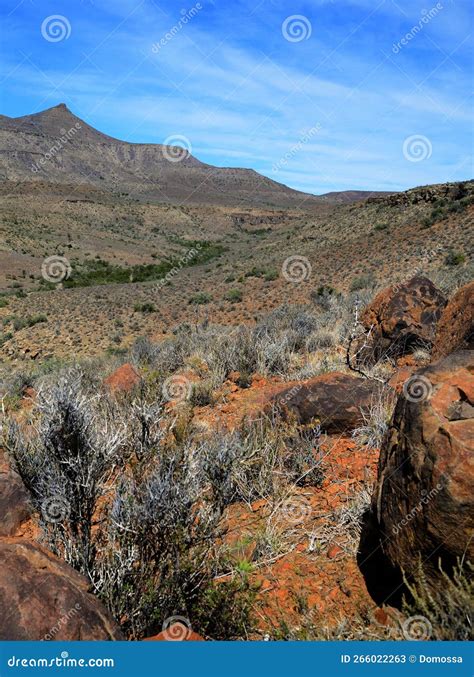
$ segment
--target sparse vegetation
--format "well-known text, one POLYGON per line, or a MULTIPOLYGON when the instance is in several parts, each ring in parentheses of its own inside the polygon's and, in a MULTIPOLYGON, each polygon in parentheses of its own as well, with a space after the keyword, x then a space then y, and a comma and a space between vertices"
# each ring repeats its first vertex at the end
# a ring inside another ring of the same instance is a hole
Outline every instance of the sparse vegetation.
POLYGON ((150 313, 156 312, 156 308, 153 303, 148 302, 147 302, 139 304, 135 304, 134 309, 135 312, 150 313))
POLYGON ((443 590, 431 590, 420 561, 418 569, 410 575, 410 581, 405 575, 404 580, 408 590, 403 603, 403 611, 407 617, 422 616, 429 622, 429 635, 426 639, 448 641, 472 641, 473 637, 474 603, 474 566, 469 562, 462 562, 458 561, 451 575, 441 570, 443 581, 443 590))
MULTIPOLYGON (((164 278, 169 273, 175 269, 179 270, 184 267, 204 264, 221 255, 225 249, 221 244, 207 241, 184 241, 188 251, 196 250, 192 256, 186 256, 186 251, 182 257, 169 257, 158 264, 143 264, 126 267, 120 267, 100 258, 75 263, 71 276, 63 281, 63 285, 67 288, 92 286, 97 285, 154 281, 158 281, 164 278)), ((51 284, 41 278, 39 287, 51 289, 51 284)))
POLYGON ((199 292, 191 297, 189 300, 189 304, 200 305, 209 304, 212 300, 212 295, 206 292, 199 292))
POLYGON ((375 282, 374 278, 372 274, 366 274, 355 277, 352 281, 350 287, 350 291, 357 291, 368 288, 373 287, 375 282))
POLYGON ((465 261, 465 257, 463 253, 450 250, 447 255, 445 259, 445 264, 449 266, 457 266, 463 264, 465 261))
POLYGON ((232 288, 234 289, 230 289, 225 295, 224 298, 232 303, 239 303, 242 301, 243 297, 243 293, 240 289, 236 288, 232 288))

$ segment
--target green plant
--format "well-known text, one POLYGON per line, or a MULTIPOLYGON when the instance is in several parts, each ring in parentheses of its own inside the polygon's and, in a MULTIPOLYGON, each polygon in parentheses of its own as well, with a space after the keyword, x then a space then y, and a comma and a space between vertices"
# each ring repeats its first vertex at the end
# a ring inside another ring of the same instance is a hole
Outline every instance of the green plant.
POLYGON ((256 621, 254 610, 259 586, 250 582, 248 575, 240 574, 229 580, 214 583, 208 588, 193 614, 193 625, 202 634, 215 640, 225 640, 246 639, 256 628, 256 621))
POLYGON ((374 285, 374 278, 373 274, 369 273, 367 274, 361 275, 354 278, 351 283, 350 288, 351 291, 357 291, 368 288, 374 285))
POLYGON ((465 261, 465 256, 463 253, 450 250, 447 255, 445 259, 445 264, 449 266, 457 266, 463 264, 465 261))
POLYGON ((201 305, 209 303, 212 299, 212 295, 206 292, 200 292, 192 296, 189 300, 189 304, 201 305))
MULTIPOLYGON (((120 267, 98 257, 93 260, 87 260, 75 263, 72 275, 61 284, 66 288, 117 283, 129 283, 161 280, 174 269, 204 264, 219 256, 225 251, 225 247, 219 243, 206 241, 190 241, 175 239, 176 243, 186 249, 183 256, 169 257, 157 264, 141 264, 128 267, 120 267)), ((44 290, 48 290, 52 288, 50 283, 42 279, 39 287, 44 290)))
POLYGON ((13 337, 13 334, 10 332, 6 332, 2 334, 0 334, 0 347, 2 346, 9 340, 13 337))
POLYGON ((11 319, 12 325, 15 331, 18 331, 26 327, 31 327, 37 324, 42 323, 46 323, 48 320, 47 316, 43 314, 40 314, 35 316, 29 316, 25 318, 19 318, 14 315, 11 319))
POLYGON ((232 303, 236 303, 241 302, 243 298, 243 294, 241 290, 236 288, 234 288, 230 290, 224 295, 224 298, 232 303))
POLYGON ((138 303, 134 305, 134 312, 151 313, 156 312, 156 307, 150 302, 145 302, 143 303, 138 303))

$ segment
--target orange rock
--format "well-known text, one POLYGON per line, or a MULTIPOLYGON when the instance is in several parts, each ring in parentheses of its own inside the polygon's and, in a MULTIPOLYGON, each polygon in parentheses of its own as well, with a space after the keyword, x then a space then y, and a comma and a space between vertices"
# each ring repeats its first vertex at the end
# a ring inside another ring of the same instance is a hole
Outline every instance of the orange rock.
POLYGON ((118 393, 116 392, 126 393, 130 392, 141 383, 141 378, 139 374, 131 364, 127 363, 120 367, 105 379, 104 383, 112 393, 118 393))
POLYGON ((90 582, 64 562, 38 544, 19 538, 1 538, 0 543, 0 598, 1 602, 0 623, 0 640, 35 640, 120 640, 124 638, 120 630, 102 603, 90 593, 90 582))
POLYGON ((435 337, 436 325, 446 304, 446 299, 430 280, 423 277, 417 276, 402 284, 396 284, 381 291, 364 311, 361 317, 361 322, 370 334, 370 346, 359 352, 359 360, 375 361, 385 356, 397 357, 409 353, 415 345, 424 344, 431 345, 435 337))
POLYGON ((390 618, 385 609, 381 608, 377 608, 374 612, 374 617, 377 623, 381 625, 387 626, 390 625, 390 618))
POLYGON ((456 350, 474 348, 474 281, 460 288, 449 302, 444 310, 438 323, 435 340, 432 353, 433 360, 436 360, 456 350))
POLYGON ((406 571, 413 571, 421 555, 428 582, 440 586, 444 585, 438 564, 438 558, 447 569, 458 559, 474 560, 474 543, 472 539, 474 528, 474 351, 463 350, 452 354, 440 361, 420 370, 410 379, 404 392, 399 396, 388 434, 381 451, 377 483, 372 500, 373 512, 377 520, 383 542, 383 550, 393 565, 406 571))
POLYGON ((328 550, 326 554, 329 559, 333 559, 343 554, 343 550, 336 544, 333 544, 328 550))

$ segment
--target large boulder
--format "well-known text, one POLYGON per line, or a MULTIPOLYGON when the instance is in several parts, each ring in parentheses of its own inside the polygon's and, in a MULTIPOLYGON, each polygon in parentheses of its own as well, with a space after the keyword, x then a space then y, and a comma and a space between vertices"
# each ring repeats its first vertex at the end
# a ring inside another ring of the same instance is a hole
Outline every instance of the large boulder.
POLYGON ((18 531, 23 523, 29 519, 31 515, 31 507, 28 498, 28 494, 19 475, 11 469, 6 453, 0 450, 0 537, 11 536, 15 535, 18 531))
POLYGON ((21 539, 0 539, 0 640, 114 640, 123 639, 121 632, 101 602, 88 592, 88 583, 86 579, 52 554, 35 543, 21 539))
POLYGON ((361 316, 361 322, 370 336, 366 349, 361 350, 359 356, 361 361, 376 361, 384 356, 397 357, 409 353, 416 346, 431 346, 434 341, 437 323, 446 304, 446 299, 428 278, 416 276, 407 282, 389 287, 380 292, 364 311, 361 316))
POLYGON ((446 571, 456 564, 457 558, 474 559, 474 351, 461 351, 419 371, 408 379, 398 400, 388 434, 381 451, 378 470, 378 478, 373 500, 373 510, 379 530, 379 541, 392 566, 409 574, 414 571, 420 556, 427 572, 428 580, 435 583, 440 580, 438 567, 439 559, 446 571))
POLYGON ((338 372, 333 372, 314 377, 308 380, 292 384, 282 389, 271 398, 271 404, 284 415, 292 414, 300 424, 319 423, 323 429, 329 433, 349 433, 364 422, 364 414, 369 411, 380 391, 381 383, 338 372))
POLYGON ((432 356, 433 360, 437 360, 457 350, 470 349, 474 349, 474 281, 458 290, 451 299, 443 311, 437 326, 436 336, 432 352, 432 356))

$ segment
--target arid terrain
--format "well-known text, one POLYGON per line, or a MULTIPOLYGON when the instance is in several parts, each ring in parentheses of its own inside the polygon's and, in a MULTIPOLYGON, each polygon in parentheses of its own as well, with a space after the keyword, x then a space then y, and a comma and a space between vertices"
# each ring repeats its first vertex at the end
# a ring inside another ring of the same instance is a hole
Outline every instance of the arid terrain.
POLYGON ((295 191, 249 170, 216 168, 201 163, 188 152, 150 144, 128 144, 99 133, 61 105, 35 115, 0 119, 0 384, 2 440, 0 451, 0 639, 472 639, 474 372, 473 304, 474 181, 423 186, 391 195, 353 191, 316 196, 295 191))
POLYGON ((312 292, 325 285, 341 292, 360 289, 375 290, 419 272, 450 277, 453 270, 466 280, 470 279, 474 232, 471 182, 424 187, 393 195, 374 195, 361 201, 361 193, 315 197, 299 193, 242 169, 245 180, 235 177, 231 170, 211 169, 220 187, 217 193, 194 174, 201 163, 172 162, 162 157, 162 146, 149 146, 126 162, 117 148, 135 146, 110 139, 79 121, 80 130, 35 174, 30 167, 54 145, 58 129, 73 128, 75 117, 62 105, 34 116, 2 121, 3 143, 14 149, 2 153, 2 169, 5 180, 0 186, 0 283, 5 305, 0 311, 4 324, 1 354, 13 360, 34 356, 66 356, 71 350, 82 355, 99 354, 108 349, 128 348, 138 335, 157 339, 180 322, 206 319, 224 324, 252 323, 264 313, 286 302, 307 303, 312 292), (41 267, 46 258, 65 257, 70 268, 67 280, 46 284, 41 267), (169 262, 176 273, 163 280, 166 270, 156 270, 146 282, 134 281, 133 266, 157 266, 169 262), (146 182, 133 186, 121 168, 148 172, 146 182), (44 316, 46 321, 14 330, 11 317, 27 321, 32 315, 44 316), (105 157, 104 182, 90 170, 97 157, 105 157), (208 246, 203 263, 192 253, 198 244, 208 246), (158 175, 150 171, 152 153, 160 157, 158 175), (445 265, 449 255, 461 257, 459 266, 445 265), (164 186, 162 195, 152 192, 157 184, 164 186), (105 145, 114 156, 107 157, 100 146, 105 145), (308 261, 292 263, 291 257, 303 257, 308 261), (168 182, 179 189, 179 195, 168 189, 168 182), (81 156, 81 178, 75 172, 81 156), (121 269, 113 274, 105 265, 121 269), (291 268, 285 276, 285 260, 291 268), (145 306, 148 313, 136 309, 145 306))

